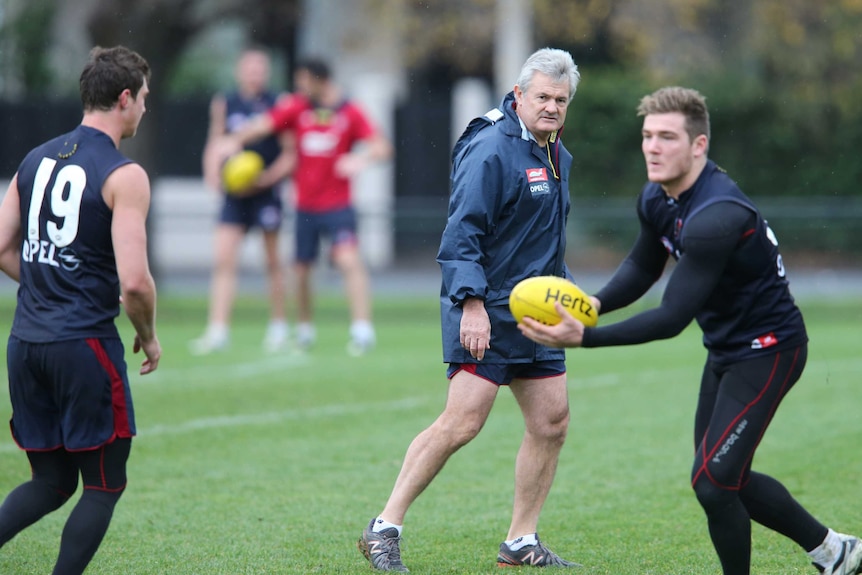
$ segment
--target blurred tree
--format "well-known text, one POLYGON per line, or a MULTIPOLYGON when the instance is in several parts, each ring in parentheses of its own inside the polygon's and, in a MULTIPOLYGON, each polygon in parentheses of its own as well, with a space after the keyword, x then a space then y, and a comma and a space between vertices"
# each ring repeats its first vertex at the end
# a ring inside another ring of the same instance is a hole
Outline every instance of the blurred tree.
POLYGON ((547 45, 564 48, 570 51, 579 66, 584 65, 607 64, 619 61, 626 56, 625 42, 617 43, 614 38, 613 22, 619 17, 615 12, 620 3, 613 0, 571 0, 567 2, 560 2, 556 0, 533 0, 537 45, 547 45))
POLYGON ((366 0, 368 9, 377 14, 382 26, 397 27, 403 39, 403 54, 405 65, 410 68, 431 67, 439 74, 449 74, 451 79, 461 76, 490 77, 494 69, 488 64, 492 62, 495 0, 366 0), (397 4, 398 8, 394 9, 392 4, 397 4))
POLYGON ((12 95, 47 92, 51 85, 52 75, 48 56, 50 43, 46 41, 46 31, 50 29, 54 11, 54 2, 50 0, 32 0, 26 3, 6 6, 2 13, 4 18, 0 27, 0 37, 2 37, 2 52, 7 56, 4 58, 5 78, 3 85, 5 93, 12 95))
MULTIPOLYGON (((153 70, 152 91, 148 106, 152 110, 158 110, 159 103, 166 95, 162 88, 167 85, 180 64, 184 51, 197 34, 218 23, 228 20, 237 20, 247 24, 249 36, 253 41, 281 48, 292 45, 298 10, 298 0, 221 0, 217 2, 202 0, 141 0, 135 3, 124 0, 95 0, 89 6, 90 10, 87 20, 87 29, 93 45, 109 45, 124 44, 138 51, 147 58, 153 70)), ((128 144, 137 160, 150 169, 157 170, 156 159, 158 132, 169 129, 158 122, 158 113, 143 124, 137 137, 128 144)))

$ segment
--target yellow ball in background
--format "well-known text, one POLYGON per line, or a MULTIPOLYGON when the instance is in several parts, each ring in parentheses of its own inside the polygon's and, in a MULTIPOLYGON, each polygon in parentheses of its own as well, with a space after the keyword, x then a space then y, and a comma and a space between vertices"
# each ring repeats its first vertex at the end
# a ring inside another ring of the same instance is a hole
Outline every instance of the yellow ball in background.
POLYGON ((222 170, 222 182, 225 189, 228 193, 237 193, 243 191, 253 184, 264 169, 265 165, 264 159, 259 153, 249 150, 244 150, 228 158, 224 164, 222 170))

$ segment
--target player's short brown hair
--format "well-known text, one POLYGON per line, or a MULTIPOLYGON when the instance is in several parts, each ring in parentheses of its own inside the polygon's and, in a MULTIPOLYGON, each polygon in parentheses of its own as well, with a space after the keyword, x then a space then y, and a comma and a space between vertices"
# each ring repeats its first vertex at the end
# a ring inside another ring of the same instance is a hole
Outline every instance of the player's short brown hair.
POLYGON ((80 94, 84 110, 109 110, 113 108, 123 90, 128 89, 136 98, 145 81, 149 83, 150 67, 146 60, 136 52, 123 46, 105 48, 97 46, 90 51, 88 61, 81 74, 79 81, 80 94))
POLYGON ((696 90, 682 87, 673 86, 662 88, 642 98, 637 108, 638 117, 653 114, 660 114, 676 112, 683 114, 686 119, 686 130, 692 142, 698 135, 705 135, 709 141, 710 135, 710 125, 709 114, 705 97, 696 90))

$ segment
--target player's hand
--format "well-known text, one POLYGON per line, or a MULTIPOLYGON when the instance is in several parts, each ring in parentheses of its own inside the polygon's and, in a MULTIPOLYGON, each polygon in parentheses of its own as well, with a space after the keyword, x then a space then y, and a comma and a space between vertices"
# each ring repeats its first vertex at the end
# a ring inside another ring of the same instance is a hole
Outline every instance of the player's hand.
POLYGON ((334 172, 340 177, 348 179, 356 175, 364 169, 368 163, 366 158, 362 155, 357 153, 346 153, 337 158, 334 165, 334 172))
POLYGON ((560 303, 556 301, 555 308, 562 321, 554 326, 545 325, 529 317, 525 317, 517 326, 524 336, 538 343, 554 348, 581 347, 585 327, 583 323, 573 317, 560 303))
POLYGON ((161 356, 162 350, 157 336, 145 343, 141 341, 140 336, 136 335, 133 347, 133 352, 137 353, 142 350, 146 356, 142 364, 140 371, 140 375, 145 375, 156 370, 161 356))
POLYGON ((215 158, 216 165, 221 166, 229 157, 242 151, 243 147, 241 143, 236 138, 226 134, 216 138, 211 142, 212 152, 215 158))
POLYGON ((462 347, 470 352, 472 357, 481 361, 484 357, 485 351, 490 348, 490 339, 491 329, 489 317, 481 299, 473 298, 464 301, 460 329, 460 342, 462 347))

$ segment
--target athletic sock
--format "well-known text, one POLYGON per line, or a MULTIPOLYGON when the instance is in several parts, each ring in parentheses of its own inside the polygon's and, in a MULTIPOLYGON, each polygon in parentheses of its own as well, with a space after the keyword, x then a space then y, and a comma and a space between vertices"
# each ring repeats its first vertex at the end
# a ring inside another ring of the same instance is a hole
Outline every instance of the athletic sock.
POLYGON ((834 563, 841 551, 842 547, 842 541, 836 532, 831 529, 829 529, 824 540, 819 546, 808 552, 809 557, 811 558, 812 562, 823 567, 828 567, 834 563))
POLYGON ((372 323, 366 320, 354 320, 350 327, 350 335, 352 339, 362 342, 373 342, 375 338, 375 332, 372 323))
POLYGON ((403 527, 402 525, 397 525, 384 520, 378 516, 374 521, 372 532, 378 533, 386 529, 393 528, 397 530, 399 538, 400 537, 403 527))
POLYGON ((29 481, 20 485, 8 494, 0 509, 0 547, 12 539, 16 534, 37 521, 45 515, 59 508, 68 500, 69 496, 62 494, 48 484, 41 481, 29 481))
POLYGON ((512 540, 504 541, 511 551, 517 551, 523 547, 532 545, 536 545, 538 542, 538 537, 536 533, 532 533, 518 537, 512 540))
POLYGON ((222 340, 226 340, 228 336, 228 326, 223 323, 213 323, 208 326, 207 331, 207 336, 211 339, 220 341, 222 340))

